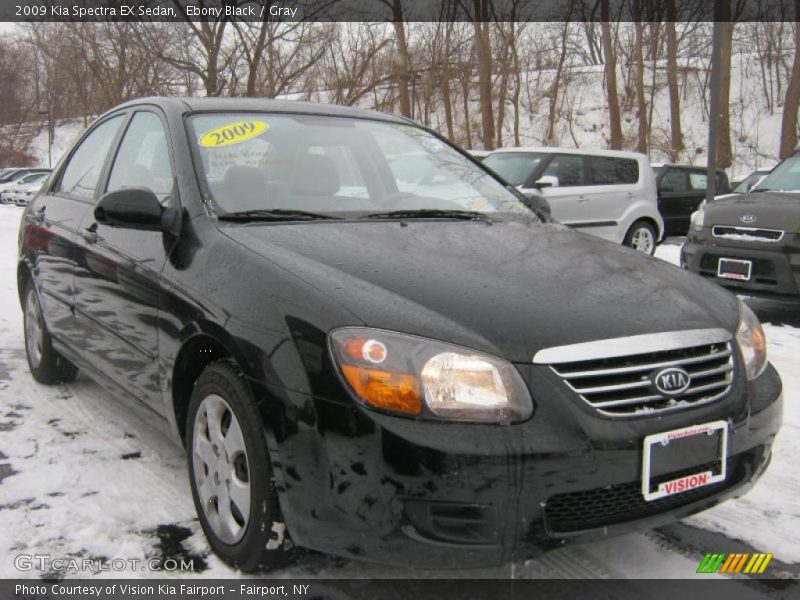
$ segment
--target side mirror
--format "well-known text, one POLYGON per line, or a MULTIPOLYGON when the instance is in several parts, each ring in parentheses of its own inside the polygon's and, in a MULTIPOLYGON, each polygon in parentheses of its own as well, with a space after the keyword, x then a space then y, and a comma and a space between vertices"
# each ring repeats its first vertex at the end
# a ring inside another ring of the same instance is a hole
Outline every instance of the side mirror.
POLYGON ((535 182, 535 186, 539 188, 554 187, 559 187, 559 181, 558 177, 550 175, 544 175, 539 179, 535 182))
POLYGON ((167 229, 163 222, 164 209, 153 192, 146 188, 131 187, 118 189, 107 193, 101 197, 94 211, 95 220, 99 223, 114 227, 158 231, 167 229))

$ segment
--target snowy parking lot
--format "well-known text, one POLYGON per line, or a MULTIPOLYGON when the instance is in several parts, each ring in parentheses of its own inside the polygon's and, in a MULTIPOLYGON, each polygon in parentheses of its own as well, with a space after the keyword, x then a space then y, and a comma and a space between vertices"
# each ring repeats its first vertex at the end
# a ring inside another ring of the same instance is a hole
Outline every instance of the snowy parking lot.
MULTIPOLYGON (((46 569, 17 570, 19 555, 47 554, 61 558, 123 559, 133 566, 104 576, 163 576, 171 573, 143 571, 131 561, 182 559, 193 561, 195 575, 216 578, 238 576, 211 554, 197 520, 189 489, 183 452, 141 417, 118 404, 113 397, 82 374, 73 384, 51 387, 36 384, 28 372, 24 351, 22 319, 16 288, 17 232, 22 209, 0 205, 0 372, 0 578, 55 576, 46 569)), ((646 533, 638 533, 553 551, 538 559, 499 568, 460 572, 415 572, 303 552, 293 566, 274 575, 285 577, 330 577, 395 578, 447 576, 492 577, 691 578, 705 552, 734 551, 775 553, 768 573, 774 577, 800 577, 800 464, 798 460, 800 425, 800 306, 761 300, 747 300, 765 324, 771 360, 783 378, 785 407, 784 426, 775 444, 772 465, 751 493, 679 523, 646 533)), ((656 257, 675 263, 681 246, 671 241, 658 248, 656 257)))

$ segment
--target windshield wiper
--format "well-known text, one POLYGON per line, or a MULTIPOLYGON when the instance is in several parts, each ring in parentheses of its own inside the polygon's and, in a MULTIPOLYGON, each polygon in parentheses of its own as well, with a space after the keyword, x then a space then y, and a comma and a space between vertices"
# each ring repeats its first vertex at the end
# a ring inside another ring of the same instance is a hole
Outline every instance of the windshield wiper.
POLYGON ((489 223, 494 222, 486 214, 475 211, 438 209, 406 209, 375 213, 370 213, 359 218, 364 219, 449 219, 472 220, 480 220, 489 223))
POLYGON ((220 220, 237 221, 304 221, 326 219, 338 219, 339 217, 300 210, 290 209, 258 209, 252 210, 229 212, 217 216, 220 220))

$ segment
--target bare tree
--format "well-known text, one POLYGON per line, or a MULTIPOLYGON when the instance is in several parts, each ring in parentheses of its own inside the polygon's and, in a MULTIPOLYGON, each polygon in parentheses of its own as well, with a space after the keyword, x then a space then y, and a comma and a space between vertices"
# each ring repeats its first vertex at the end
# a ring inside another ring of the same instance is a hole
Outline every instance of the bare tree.
POLYGON ((675 25, 676 9, 674 0, 667 0, 666 5, 667 16, 666 31, 667 45, 667 74, 670 108, 671 156, 671 160, 676 161, 680 152, 684 149, 680 111, 680 97, 678 83, 677 58, 677 43, 675 25))
POLYGON ((798 109, 800 109, 800 0, 794 0, 795 13, 794 34, 795 49, 791 72, 784 101, 781 132, 780 151, 780 157, 784 158, 793 152, 798 144, 797 126, 798 122, 798 109))
MULTIPOLYGON (((558 104, 560 99, 559 94, 563 79, 563 72, 568 50, 568 41, 570 26, 569 17, 561 25, 560 46, 558 60, 554 77, 548 91, 549 108, 546 134, 545 139, 546 144, 551 145, 556 145, 556 122, 558 115, 558 104)), ((572 8, 573 4, 571 1, 568 7, 572 8)))
MULTIPOLYGON (((171 25, 173 34, 168 45, 158 51, 157 58, 175 68, 197 77, 201 81, 207 96, 218 96, 224 93, 226 85, 225 74, 230 75, 234 59, 234 53, 226 47, 226 30, 229 23, 228 18, 214 19, 202 16, 197 22, 187 15, 185 3, 172 0, 177 10, 185 16, 185 22, 180 26, 171 25)), ((222 7, 237 5, 237 0, 221 0, 222 7)), ((208 0, 197 0, 197 4, 201 9, 207 6, 208 0)), ((149 34, 152 29, 147 28, 149 34)))
POLYGON ((354 28, 345 23, 337 23, 335 30, 338 42, 334 44, 328 44, 324 58, 317 69, 318 81, 322 82, 326 101, 351 106, 374 91, 376 87, 386 84, 391 78, 391 56, 384 51, 389 48, 392 40, 382 26, 373 24, 354 28))
POLYGON ((601 0, 601 24, 604 59, 604 68, 606 83, 606 90, 609 114, 610 134, 610 149, 621 149, 623 145, 623 137, 621 128, 620 109, 617 89, 616 68, 616 61, 610 23, 609 6, 609 0, 601 0))
POLYGON ((734 26, 731 13, 730 0, 723 0, 720 4, 727 20, 721 23, 722 31, 722 42, 720 52, 720 78, 719 101, 720 112, 717 132, 717 167, 722 168, 727 168, 731 166, 733 160, 730 131, 730 93, 732 46, 734 26))
POLYGON ((643 13, 641 0, 634 0, 635 36, 634 48, 635 72, 635 83, 637 104, 638 136, 637 151, 643 153, 647 154, 648 148, 648 129, 647 106, 645 97, 644 80, 644 63, 643 48, 644 44, 642 19, 643 13))
POLYGON ((395 83, 397 87, 400 109, 400 113, 404 116, 411 117, 411 104, 408 84, 410 76, 410 59, 406 36, 402 0, 381 0, 390 7, 392 14, 392 22, 395 35, 397 54, 395 60, 395 83))
POLYGON ((491 7, 491 0, 472 0, 472 12, 470 16, 474 27, 474 41, 478 63, 478 82, 479 100, 482 129, 482 140, 484 149, 490 150, 494 148, 495 130, 494 113, 492 104, 492 52, 490 35, 491 7))

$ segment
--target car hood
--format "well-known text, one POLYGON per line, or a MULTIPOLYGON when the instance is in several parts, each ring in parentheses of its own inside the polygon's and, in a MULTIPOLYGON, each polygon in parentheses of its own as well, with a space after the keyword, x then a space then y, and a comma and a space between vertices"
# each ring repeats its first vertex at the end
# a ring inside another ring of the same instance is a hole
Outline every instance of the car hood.
POLYGON ((704 223, 708 227, 715 225, 743 226, 784 230, 792 232, 800 230, 800 193, 762 192, 755 191, 748 194, 737 194, 727 197, 719 197, 706 205, 704 223), (751 215, 755 217, 754 221, 742 221, 743 215, 751 215))
POLYGON ((383 222, 316 222, 303 224, 220 224, 221 232, 314 287, 327 299, 347 308, 354 315, 353 323, 415 334, 460 344, 520 362, 529 362, 536 351, 548 347, 607 338, 686 329, 722 327, 732 332, 738 323, 738 304, 733 295, 680 268, 559 225, 518 221, 497 223, 433 221, 383 222))

